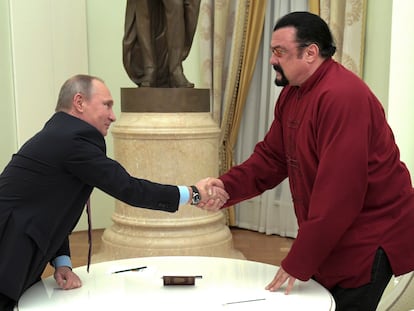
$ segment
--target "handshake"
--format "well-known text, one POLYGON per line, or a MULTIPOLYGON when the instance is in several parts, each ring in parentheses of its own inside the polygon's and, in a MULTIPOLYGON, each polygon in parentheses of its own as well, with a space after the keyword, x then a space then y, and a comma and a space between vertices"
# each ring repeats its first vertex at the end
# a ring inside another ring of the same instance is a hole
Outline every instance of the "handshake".
POLYGON ((195 185, 198 190, 200 194, 200 202, 196 206, 202 209, 213 211, 217 211, 221 209, 229 198, 229 194, 225 191, 223 182, 220 179, 208 177, 197 182, 195 185))

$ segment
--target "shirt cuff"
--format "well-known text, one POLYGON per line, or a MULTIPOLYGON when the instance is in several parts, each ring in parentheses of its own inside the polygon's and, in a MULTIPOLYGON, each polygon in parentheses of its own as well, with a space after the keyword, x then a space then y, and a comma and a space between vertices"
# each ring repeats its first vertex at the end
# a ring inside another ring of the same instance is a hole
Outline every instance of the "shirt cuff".
POLYGON ((183 205, 188 203, 190 196, 190 192, 187 186, 178 186, 179 191, 180 195, 179 205, 183 205))
POLYGON ((52 265, 56 268, 64 266, 68 267, 72 269, 72 265, 70 257, 66 255, 62 255, 57 257, 52 261, 52 265))

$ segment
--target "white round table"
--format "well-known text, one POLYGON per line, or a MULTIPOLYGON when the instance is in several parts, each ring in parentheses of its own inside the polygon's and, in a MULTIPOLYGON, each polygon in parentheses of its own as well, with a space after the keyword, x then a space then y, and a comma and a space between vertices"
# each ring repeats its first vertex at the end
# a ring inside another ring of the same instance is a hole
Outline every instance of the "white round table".
POLYGON ((335 310, 335 303, 329 292, 316 282, 312 280, 305 282, 296 281, 294 288, 289 295, 284 295, 284 288, 276 292, 269 292, 263 288, 273 279, 278 267, 271 265, 246 260, 210 257, 191 257, 169 256, 165 257, 149 257, 128 259, 99 263, 91 265, 89 275, 85 266, 74 269, 83 282, 82 288, 71 290, 60 290, 52 276, 37 283, 27 290, 19 301, 18 311, 49 310, 107 310, 254 310, 316 310, 320 311, 329 310, 335 310), (162 278, 167 275, 176 276, 202 276, 195 279, 195 285, 164 286, 162 278), (127 272, 115 273, 112 272, 143 266, 147 267, 135 272, 127 272))

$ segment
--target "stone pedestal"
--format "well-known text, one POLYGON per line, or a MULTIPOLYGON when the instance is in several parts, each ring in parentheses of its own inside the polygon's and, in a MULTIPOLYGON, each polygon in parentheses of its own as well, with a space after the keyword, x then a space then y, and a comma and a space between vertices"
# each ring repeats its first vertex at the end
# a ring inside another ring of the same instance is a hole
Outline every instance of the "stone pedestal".
MULTIPOLYGON (((190 185, 207 176, 218 176, 218 154, 219 128, 212 119, 209 110, 210 104, 209 91, 201 89, 143 88, 121 89, 122 112, 112 129, 115 157, 128 171, 131 175, 161 183, 181 185, 190 185)), ((233 248, 231 232, 225 223, 223 212, 209 212, 190 205, 182 206, 176 214, 132 207, 118 200, 112 217, 114 224, 103 232, 101 252, 93 257, 93 262, 133 257, 174 255, 211 256, 237 258, 244 258, 242 254, 233 248)))

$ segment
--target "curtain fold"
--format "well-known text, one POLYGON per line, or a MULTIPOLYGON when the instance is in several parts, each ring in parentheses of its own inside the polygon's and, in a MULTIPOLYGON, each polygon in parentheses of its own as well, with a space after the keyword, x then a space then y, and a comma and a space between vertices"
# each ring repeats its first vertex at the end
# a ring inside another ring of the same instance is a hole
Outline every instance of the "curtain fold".
MULTIPOLYGON (((236 75, 229 64, 229 51, 233 45, 236 50, 241 44, 241 40, 243 33, 243 25, 239 23, 235 20, 236 10, 236 5, 230 1, 221 1, 216 3, 214 0, 201 0, 198 27, 200 39, 201 81, 201 87, 211 89, 211 111, 213 119, 220 127, 223 96, 227 80, 233 79, 236 75)), ((243 4, 244 0, 239 2, 243 4)))
POLYGON ((319 15, 320 13, 320 0, 308 0, 308 4, 309 12, 314 14, 319 15))
MULTIPOLYGON (((240 124, 242 118, 250 83, 253 75, 260 43, 259 39, 262 35, 264 18, 266 6, 266 1, 252 0, 246 8, 247 13, 247 17, 244 35, 244 42, 239 52, 241 54, 238 68, 239 76, 232 88, 232 93, 230 86, 228 94, 232 96, 224 103, 224 112, 221 130, 221 167, 220 169, 222 174, 229 169, 235 164, 234 159, 234 150, 237 140, 239 132, 240 124)), ((228 210, 228 222, 230 226, 235 225, 235 218, 234 209, 233 207, 228 210)))
MULTIPOLYGON (((266 4, 266 0, 215 1, 210 0, 201 0, 199 22, 201 51, 200 55, 202 63, 202 86, 212 89, 212 117, 221 128, 219 166, 220 173, 224 173, 234 164, 233 157, 234 149, 237 139, 240 121, 257 57, 257 53, 263 26, 266 4)), ((234 208, 226 209, 228 224, 234 225, 234 208)))
POLYGON ((264 16, 266 5, 266 1, 257 1, 252 0, 248 9, 247 23, 245 31, 245 41, 240 51, 241 56, 238 68, 240 72, 238 82, 234 85, 231 100, 225 104, 225 110, 222 125, 222 140, 225 154, 223 164, 223 170, 227 170, 234 165, 234 147, 236 143, 243 111, 254 70, 258 53, 260 40, 256 40, 262 36, 264 16))
POLYGON ((333 58, 350 70, 362 78, 363 74, 364 44, 365 45, 366 18, 367 0, 355 0, 351 1, 347 0, 320 0, 319 6, 320 10, 319 15, 328 23, 333 35, 337 46, 337 50, 333 58))

